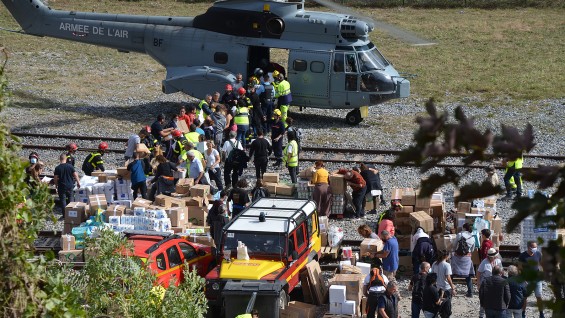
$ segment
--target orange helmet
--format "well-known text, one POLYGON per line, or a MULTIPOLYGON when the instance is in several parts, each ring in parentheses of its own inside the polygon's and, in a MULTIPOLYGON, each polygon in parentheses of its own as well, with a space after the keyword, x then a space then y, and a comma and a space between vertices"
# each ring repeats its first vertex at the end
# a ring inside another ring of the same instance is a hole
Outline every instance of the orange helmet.
POLYGON ((76 143, 71 143, 66 146, 67 150, 72 151, 76 151, 78 149, 78 145, 77 147, 76 143))
POLYGON ((105 142, 101 142, 98 147, 99 150, 107 150, 109 147, 107 143, 105 142))
POLYGON ((238 89, 238 93, 241 95, 244 95, 246 92, 245 88, 241 87, 238 89))
POLYGON ((232 85, 228 84, 226 84, 225 89, 225 90, 230 91, 234 90, 233 89, 232 85))
POLYGON ((172 134, 174 138, 175 137, 180 137, 182 134, 180 130, 173 130, 172 134))

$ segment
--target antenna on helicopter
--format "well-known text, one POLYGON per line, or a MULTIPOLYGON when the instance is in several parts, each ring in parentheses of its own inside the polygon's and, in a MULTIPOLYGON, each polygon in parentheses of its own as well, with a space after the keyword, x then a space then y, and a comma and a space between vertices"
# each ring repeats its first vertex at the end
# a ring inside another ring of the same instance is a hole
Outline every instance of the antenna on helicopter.
POLYGON ((403 30, 392 25, 381 21, 376 21, 370 17, 359 13, 355 11, 350 8, 336 3, 330 0, 311 0, 323 6, 342 13, 352 16, 356 17, 361 20, 362 20, 368 24, 371 30, 376 27, 377 28, 383 30, 393 37, 412 45, 421 46, 432 45, 437 44, 422 38, 410 32, 403 30))

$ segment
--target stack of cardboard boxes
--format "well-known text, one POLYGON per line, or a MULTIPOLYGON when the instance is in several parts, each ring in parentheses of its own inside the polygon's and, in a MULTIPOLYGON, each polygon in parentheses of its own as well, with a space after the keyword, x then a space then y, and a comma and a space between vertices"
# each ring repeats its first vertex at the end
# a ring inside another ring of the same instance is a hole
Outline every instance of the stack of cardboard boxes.
POLYGON ((363 295, 363 282, 366 276, 363 274, 337 274, 330 280, 329 299, 330 304, 329 309, 329 314, 360 315, 360 306, 363 295))
POLYGON ((266 173, 263 175, 263 179, 271 196, 293 196, 295 191, 295 184, 289 184, 280 182, 280 178, 279 173, 266 173))

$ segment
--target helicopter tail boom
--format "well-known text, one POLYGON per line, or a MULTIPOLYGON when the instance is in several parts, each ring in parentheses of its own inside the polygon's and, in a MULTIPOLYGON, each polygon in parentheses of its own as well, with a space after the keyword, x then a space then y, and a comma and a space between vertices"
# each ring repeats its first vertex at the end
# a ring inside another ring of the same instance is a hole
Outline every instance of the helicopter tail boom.
MULTIPOLYGON (((165 29, 172 29, 182 27, 191 26, 193 18, 187 17, 166 17, 108 14, 54 10, 45 5, 39 0, 1 0, 22 28, 25 33, 32 35, 53 37, 114 48, 119 50, 146 53, 146 43, 150 37, 148 35, 156 35, 165 29)), ((156 36, 157 39, 163 36, 156 36)))

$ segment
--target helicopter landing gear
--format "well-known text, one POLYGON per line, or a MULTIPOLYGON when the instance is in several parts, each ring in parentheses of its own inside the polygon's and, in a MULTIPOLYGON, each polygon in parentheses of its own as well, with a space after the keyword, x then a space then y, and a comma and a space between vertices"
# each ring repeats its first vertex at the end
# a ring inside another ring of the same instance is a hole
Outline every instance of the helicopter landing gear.
POLYGON ((345 119, 346 119, 347 124, 352 125, 350 126, 358 125, 363 119, 361 116, 361 112, 359 108, 355 108, 347 114, 345 119))

